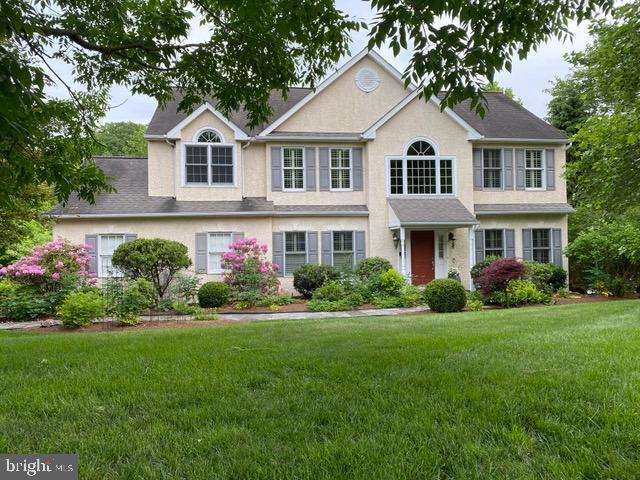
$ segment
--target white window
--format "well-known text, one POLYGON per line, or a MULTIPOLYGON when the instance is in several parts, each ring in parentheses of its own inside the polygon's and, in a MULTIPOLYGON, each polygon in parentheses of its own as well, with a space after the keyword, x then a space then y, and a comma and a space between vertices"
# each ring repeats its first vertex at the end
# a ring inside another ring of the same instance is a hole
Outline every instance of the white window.
POLYGON ((504 250, 504 230, 500 229, 493 229, 489 230, 484 230, 484 243, 485 257, 489 256, 493 256, 502 257, 504 250))
POLYGON ((528 189, 544 189, 544 157, 543 150, 539 149, 527 149, 525 152, 525 187, 528 189))
POLYGON ((234 149, 233 145, 224 144, 222 135, 213 129, 207 129, 198 133, 195 138, 195 143, 186 143, 184 149, 184 181, 186 185, 233 186, 235 181, 234 149))
POLYGON ((552 258, 551 251, 551 233, 549 229, 532 229, 532 259, 537 262, 546 263, 550 263, 552 258))
POLYGON ((222 255, 229 250, 229 246, 232 242, 232 233, 225 233, 217 232, 208 234, 208 244, 207 248, 208 254, 208 259, 207 270, 209 274, 220 273, 223 271, 222 266, 222 255))
POLYGON ((306 232, 285 232, 284 273, 286 276, 290 276, 301 266, 307 263, 306 240, 306 232))
POLYGON ((390 195, 454 195, 455 167, 454 158, 444 157, 437 154, 435 147, 425 140, 419 140, 412 143, 406 150, 406 155, 401 157, 390 157, 388 164, 389 190, 390 195))
POLYGON ((353 231, 333 231, 333 265, 340 270, 351 270, 354 265, 354 252, 353 231))
POLYGON ((483 184, 484 188, 493 189, 502 189, 502 166, 501 149, 483 149, 483 184))
POLYGON ((291 191, 300 191, 304 190, 305 186, 304 150, 302 147, 283 147, 283 189, 291 191))
POLYGON ((105 234, 98 236, 98 276, 103 278, 116 277, 122 277, 122 272, 112 266, 112 256, 117 247, 125 242, 125 234, 105 234))
POLYGON ((352 188, 351 183, 351 149, 330 149, 331 171, 331 190, 349 190, 352 188))

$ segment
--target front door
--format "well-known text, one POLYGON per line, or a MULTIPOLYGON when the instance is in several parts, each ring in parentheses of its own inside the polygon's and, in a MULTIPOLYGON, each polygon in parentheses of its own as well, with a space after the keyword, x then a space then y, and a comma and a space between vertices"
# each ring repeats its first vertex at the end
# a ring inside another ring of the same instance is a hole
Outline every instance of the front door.
POLYGON ((412 281, 413 285, 421 285, 427 283, 435 278, 434 235, 434 231, 411 231, 411 263, 412 281))

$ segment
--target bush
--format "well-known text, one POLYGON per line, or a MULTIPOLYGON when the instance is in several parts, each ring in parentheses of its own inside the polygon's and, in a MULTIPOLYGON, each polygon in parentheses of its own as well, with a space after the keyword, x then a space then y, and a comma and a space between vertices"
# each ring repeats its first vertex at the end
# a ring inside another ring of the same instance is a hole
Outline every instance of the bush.
POLYGON ((190 305, 185 302, 177 301, 172 304, 172 308, 175 314, 180 315, 195 315, 200 313, 200 308, 194 305, 190 305))
POLYGON ((466 306, 466 292, 463 286, 455 280, 449 279, 437 279, 428 283, 425 288, 424 295, 425 301, 432 311, 441 313, 461 311, 466 306))
POLYGON ((403 308, 416 306, 422 302, 422 294, 415 286, 409 285, 405 285, 401 290, 398 296, 380 295, 374 296, 372 303, 379 308, 403 308))
POLYGON ((351 310, 357 306, 365 302, 363 298, 360 294, 354 292, 347 295, 338 300, 321 300, 315 298, 307 303, 307 305, 310 311, 338 311, 351 310))
POLYGON ((140 278, 132 282, 127 282, 122 290, 115 307, 115 314, 119 323, 125 325, 133 325, 139 323, 139 316, 143 311, 147 310, 153 305, 155 298, 155 290, 152 284, 144 278, 140 278))
POLYGON ((175 275, 175 276, 169 287, 169 292, 170 296, 173 300, 182 301, 189 303, 193 303, 198 293, 200 285, 200 280, 197 276, 186 273, 180 272, 175 275))
POLYGON ((551 300, 551 296, 540 289, 531 280, 512 280, 508 282, 507 290, 495 292, 492 296, 491 301, 505 307, 512 307, 531 304, 549 303, 551 300))
POLYGON ((487 256, 485 259, 475 264, 471 269, 470 273, 475 286, 479 288, 478 280, 481 275, 483 270, 495 261, 501 258, 497 256, 487 256))
POLYGON ((168 288, 178 271, 189 267, 191 263, 186 246, 175 241, 160 239, 144 239, 140 238, 120 245, 114 252, 112 258, 113 266, 123 271, 125 275, 133 279, 143 278, 153 283, 156 301, 163 298, 168 288))
POLYGON ((294 273, 294 277, 293 284, 295 289, 305 298, 312 298, 314 292, 323 285, 326 281, 338 280, 340 276, 339 272, 332 265, 316 264, 306 264, 298 268, 294 273))
POLYGON ((101 295, 97 290, 91 290, 89 291, 79 291, 71 293, 65 297, 58 309, 57 314, 62 321, 63 325, 67 327, 80 327, 89 325, 95 319, 104 316, 105 312, 105 301, 101 295))
POLYGON ((258 306, 265 307, 277 307, 285 305, 293 304, 293 298, 288 294, 283 294, 281 295, 273 295, 264 297, 259 301, 257 303, 258 306))
POLYGON ((228 303, 230 296, 230 287, 226 283, 220 282, 208 282, 203 284, 198 291, 198 302, 201 308, 218 308, 228 303))
POLYGON ((341 285, 335 280, 331 280, 323 284, 321 287, 317 288, 313 294, 313 300, 338 301, 344 298, 345 292, 341 285))
POLYGON ((566 286, 567 273, 562 267, 549 263, 543 263, 532 261, 525 261, 524 263, 526 271, 526 278, 530 280, 541 290, 548 290, 555 292, 566 286))
POLYGON ((379 275, 393 268, 390 262, 386 258, 380 257, 368 257, 358 262, 355 269, 356 275, 362 279, 369 279, 379 275))
POLYGON ((480 300, 468 300, 467 303, 467 307, 469 311, 481 311, 484 305, 482 301, 480 300))
POLYGON ((41 292, 36 287, 21 285, 7 279, 0 281, 0 317, 6 318, 18 321, 22 321, 40 317, 54 313, 56 309, 64 298, 71 291, 67 288, 56 290, 41 292))
POLYGON ((393 269, 390 269, 380 274, 380 291, 385 294, 389 296, 400 296, 401 291, 406 284, 406 280, 400 273, 393 269))
POLYGON ((498 291, 505 291, 509 281, 523 278, 526 273, 524 265, 515 258, 500 258, 492 263, 483 270, 478 280, 482 293, 486 296, 498 291))

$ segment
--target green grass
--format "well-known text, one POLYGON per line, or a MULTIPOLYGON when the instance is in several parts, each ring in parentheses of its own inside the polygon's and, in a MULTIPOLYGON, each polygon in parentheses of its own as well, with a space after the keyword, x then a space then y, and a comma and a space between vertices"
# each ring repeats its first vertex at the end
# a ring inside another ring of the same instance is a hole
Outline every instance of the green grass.
POLYGON ((0 335, 0 452, 37 452, 80 453, 80 479, 339 478, 617 478, 640 477, 640 301, 621 301, 594 304, 443 315, 255 323, 188 329, 82 334, 9 333, 0 335))

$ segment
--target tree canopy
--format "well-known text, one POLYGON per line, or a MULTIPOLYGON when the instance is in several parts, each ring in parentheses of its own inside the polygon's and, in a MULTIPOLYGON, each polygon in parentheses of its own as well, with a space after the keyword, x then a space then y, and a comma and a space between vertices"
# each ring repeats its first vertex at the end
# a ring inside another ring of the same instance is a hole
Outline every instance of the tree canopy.
POLYGON ((147 143, 144 137, 145 125, 129 121, 121 122, 109 122, 99 127, 96 133, 96 138, 99 143, 96 147, 95 153, 97 155, 133 156, 142 157, 147 157, 147 143))

